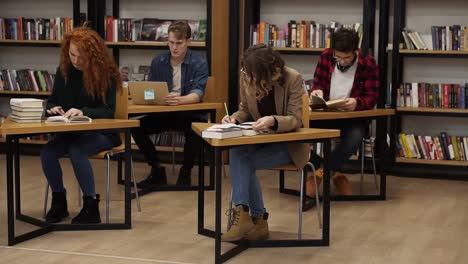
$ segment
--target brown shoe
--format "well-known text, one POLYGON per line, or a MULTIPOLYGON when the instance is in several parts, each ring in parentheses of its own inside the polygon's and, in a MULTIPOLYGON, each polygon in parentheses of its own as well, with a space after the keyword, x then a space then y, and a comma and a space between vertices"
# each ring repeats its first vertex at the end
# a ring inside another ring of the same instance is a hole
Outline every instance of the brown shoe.
POLYGON ((265 212, 265 213, 257 217, 252 217, 252 220, 255 226, 253 230, 248 233, 245 237, 245 239, 250 240, 264 240, 268 239, 269 235, 269 231, 268 224, 267 219, 268 221, 269 214, 265 212))
MULTIPOLYGON (((316 193, 315 187, 313 174, 311 173, 309 173, 306 180, 306 195, 310 197, 314 197, 316 193)), ((315 173, 317 180, 317 188, 319 187, 322 181, 323 177, 323 170, 324 169, 320 168, 316 170, 315 173)))
POLYGON ((336 172, 332 177, 334 185, 335 185, 337 192, 340 195, 352 195, 352 192, 351 187, 348 180, 346 176, 338 172, 336 172))
POLYGON ((241 204, 232 209, 232 224, 229 230, 221 236, 221 241, 226 242, 237 241, 245 237, 246 234, 253 230, 255 226, 249 214, 248 209, 245 209, 241 204))

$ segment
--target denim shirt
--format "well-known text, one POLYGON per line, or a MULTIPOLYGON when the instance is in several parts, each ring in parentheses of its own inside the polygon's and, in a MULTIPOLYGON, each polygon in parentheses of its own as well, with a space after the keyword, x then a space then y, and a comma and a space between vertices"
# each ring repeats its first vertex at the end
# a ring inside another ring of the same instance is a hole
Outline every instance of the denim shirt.
MULTIPOLYGON (((193 52, 189 49, 188 49, 181 67, 181 95, 183 96, 191 93, 195 93, 200 96, 200 101, 203 101, 203 97, 205 93, 205 89, 208 77, 208 64, 205 58, 193 52)), ((167 82, 170 93, 173 88, 173 70, 170 61, 170 52, 168 52, 157 56, 152 60, 150 73, 148 79, 150 81, 162 81, 167 82)))

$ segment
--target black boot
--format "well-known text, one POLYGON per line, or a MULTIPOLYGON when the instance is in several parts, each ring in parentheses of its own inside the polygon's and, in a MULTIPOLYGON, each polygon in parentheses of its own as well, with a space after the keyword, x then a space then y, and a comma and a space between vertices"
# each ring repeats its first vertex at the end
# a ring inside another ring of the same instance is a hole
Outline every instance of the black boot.
POLYGON ((61 220, 69 215, 67 208, 66 192, 53 192, 52 195, 52 200, 51 207, 46 216, 46 220, 44 220, 48 223, 56 223, 61 221, 61 220))
POLYGON ((94 198, 90 196, 83 196, 83 207, 78 215, 72 219, 71 223, 74 224, 92 224, 101 223, 100 213, 99 210, 99 198, 100 198, 99 194, 96 194, 96 198, 94 198))
POLYGON ((167 179, 166 174, 165 167, 152 166, 151 172, 147 177, 146 179, 137 183, 137 187, 141 189, 148 189, 156 185, 167 185, 167 179))
POLYGON ((186 169, 188 168, 181 167, 178 178, 176 184, 176 185, 181 186, 191 186, 191 169, 186 169))

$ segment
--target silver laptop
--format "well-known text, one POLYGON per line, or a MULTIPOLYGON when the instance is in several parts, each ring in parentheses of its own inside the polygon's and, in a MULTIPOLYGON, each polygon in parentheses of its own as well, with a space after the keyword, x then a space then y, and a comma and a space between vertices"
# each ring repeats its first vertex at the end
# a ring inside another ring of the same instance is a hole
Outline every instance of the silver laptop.
POLYGON ((169 90, 166 82, 156 82, 140 81, 134 82, 130 81, 128 84, 129 93, 133 103, 136 105, 165 105, 164 97, 168 96, 169 90))

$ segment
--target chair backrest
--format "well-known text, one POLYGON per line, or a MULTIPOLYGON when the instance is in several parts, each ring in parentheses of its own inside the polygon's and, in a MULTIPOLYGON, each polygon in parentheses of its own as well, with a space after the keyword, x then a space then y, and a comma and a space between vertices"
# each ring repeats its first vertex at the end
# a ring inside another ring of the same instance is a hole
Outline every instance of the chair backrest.
MULTIPOLYGON (((122 90, 121 92, 117 92, 116 97, 116 110, 114 116, 114 118, 119 119, 128 119, 128 106, 129 102, 128 95, 128 87, 125 85, 123 85, 122 90)), ((120 133, 120 137, 122 142, 122 145, 125 141, 125 135, 124 133, 120 133)))
POLYGON ((215 83, 215 77, 213 76, 209 76, 207 82, 205 89, 204 102, 214 102, 216 101, 214 89, 215 83))
POLYGON ((310 114, 309 103, 309 99, 307 94, 303 94, 302 98, 303 108, 302 115, 302 119, 303 127, 305 128, 309 128, 310 126, 309 121, 310 123, 310 114))

